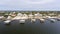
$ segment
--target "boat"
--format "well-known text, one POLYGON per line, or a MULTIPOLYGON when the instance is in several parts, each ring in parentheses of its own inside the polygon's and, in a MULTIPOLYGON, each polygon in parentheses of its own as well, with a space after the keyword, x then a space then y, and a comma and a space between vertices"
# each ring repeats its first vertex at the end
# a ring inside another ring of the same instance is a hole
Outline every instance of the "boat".
POLYGON ((31 22, 35 22, 37 20, 35 19, 31 19, 31 22))
POLYGON ((20 19, 19 22, 20 24, 24 24, 25 22, 25 20, 24 19, 20 19))
POLYGON ((56 22, 56 20, 54 19, 50 19, 51 22, 56 22))
POLYGON ((7 20, 3 22, 6 24, 10 24, 11 20, 7 20))
POLYGON ((57 21, 60 21, 60 18, 57 18, 57 21))
POLYGON ((46 19, 41 18, 40 21, 41 22, 43 23, 45 20, 46 19))
POLYGON ((12 17, 10 16, 8 16, 6 20, 3 22, 6 24, 10 24, 12 17))

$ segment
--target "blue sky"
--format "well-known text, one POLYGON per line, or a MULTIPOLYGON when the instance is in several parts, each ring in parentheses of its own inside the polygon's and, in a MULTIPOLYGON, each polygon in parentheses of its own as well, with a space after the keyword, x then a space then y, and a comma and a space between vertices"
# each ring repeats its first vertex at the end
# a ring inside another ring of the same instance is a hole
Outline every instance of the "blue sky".
POLYGON ((60 10, 60 0, 0 0, 0 10, 60 10))

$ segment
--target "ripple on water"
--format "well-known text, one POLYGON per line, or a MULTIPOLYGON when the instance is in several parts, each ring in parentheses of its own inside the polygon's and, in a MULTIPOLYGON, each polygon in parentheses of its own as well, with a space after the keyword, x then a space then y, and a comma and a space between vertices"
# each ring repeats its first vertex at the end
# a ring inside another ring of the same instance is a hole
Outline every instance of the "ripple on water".
POLYGON ((0 34, 60 34, 60 21, 56 21, 55 23, 51 23, 51 22, 47 20, 43 23, 40 23, 39 19, 38 21, 37 19, 35 23, 31 23, 30 21, 25 22, 25 24, 19 24, 19 21, 13 20, 15 21, 12 21, 10 25, 5 25, 3 21, 1 22, 0 23, 0 34))

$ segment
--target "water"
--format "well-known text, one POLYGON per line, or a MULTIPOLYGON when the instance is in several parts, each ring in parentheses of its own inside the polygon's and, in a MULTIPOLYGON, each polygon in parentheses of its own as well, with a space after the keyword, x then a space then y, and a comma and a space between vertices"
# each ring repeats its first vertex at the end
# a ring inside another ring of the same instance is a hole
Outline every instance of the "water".
POLYGON ((0 34, 60 34, 60 21, 57 21, 53 23, 47 20, 46 19, 44 23, 40 23, 39 19, 38 21, 37 19, 35 23, 29 22, 31 21, 26 21, 25 24, 19 24, 19 22, 15 20, 13 21, 12 21, 10 25, 5 25, 3 21, 0 21, 0 34))

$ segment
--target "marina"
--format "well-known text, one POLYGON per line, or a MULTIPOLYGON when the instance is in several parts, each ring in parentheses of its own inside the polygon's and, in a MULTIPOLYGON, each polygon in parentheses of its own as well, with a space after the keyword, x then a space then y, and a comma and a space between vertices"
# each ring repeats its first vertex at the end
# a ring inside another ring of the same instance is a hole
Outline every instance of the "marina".
MULTIPOLYGON (((43 14, 41 14, 38 12, 34 14, 35 13, 30 13, 28 14, 24 13, 20 13, 14 14, 17 12, 12 12, 14 13, 4 14, 4 16, 0 16, 0 34, 60 34, 60 20, 59 16, 52 16, 51 14, 49 15, 44 15, 43 17, 43 14)), ((55 15, 55 14, 54 13, 54 15, 55 15)))
POLYGON ((0 34, 60 34, 60 0, 0 0, 0 34))

